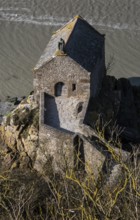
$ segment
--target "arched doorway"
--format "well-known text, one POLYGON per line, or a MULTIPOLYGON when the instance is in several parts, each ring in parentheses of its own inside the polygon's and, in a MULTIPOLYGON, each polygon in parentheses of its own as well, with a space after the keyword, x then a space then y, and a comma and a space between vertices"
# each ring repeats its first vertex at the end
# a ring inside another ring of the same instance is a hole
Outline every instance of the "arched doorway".
POLYGON ((63 82, 59 82, 55 84, 55 96, 57 97, 62 95, 63 94, 63 90, 64 84, 63 82))

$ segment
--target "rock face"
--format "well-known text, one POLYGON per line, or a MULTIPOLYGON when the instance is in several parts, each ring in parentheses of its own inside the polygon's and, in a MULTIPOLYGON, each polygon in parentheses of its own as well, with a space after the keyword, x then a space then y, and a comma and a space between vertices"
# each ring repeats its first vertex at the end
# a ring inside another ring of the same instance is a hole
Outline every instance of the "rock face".
POLYGON ((140 142, 140 88, 138 87, 132 87, 127 79, 122 78, 118 80, 114 78, 116 77, 110 76, 106 76, 103 82, 102 88, 99 95, 96 99, 90 101, 90 102, 85 122, 94 128, 98 119, 102 119, 100 120, 104 122, 103 123, 109 122, 113 125, 116 122, 123 130, 122 135, 121 133, 122 138, 128 141, 128 142, 132 141, 133 142, 140 142))
POLYGON ((85 122, 91 126, 92 127, 94 127, 99 117, 104 121, 109 122, 107 121, 113 120, 111 121, 115 120, 117 115, 119 111, 121 100, 121 90, 116 88, 117 86, 117 81, 114 77, 108 76, 107 75, 104 79, 102 86, 102 88, 99 94, 95 99, 91 99, 89 104, 88 111, 87 115, 86 116, 85 122))
POLYGON ((38 146, 38 108, 34 102, 33 100, 33 96, 29 96, 28 98, 22 101, 21 102, 16 108, 5 116, 3 117, 3 121, 1 126, 0 127, 0 135, 1 143, 3 143, 2 152, 4 157, 5 164, 8 168, 23 167, 31 167, 35 158, 36 154, 36 150, 38 146))

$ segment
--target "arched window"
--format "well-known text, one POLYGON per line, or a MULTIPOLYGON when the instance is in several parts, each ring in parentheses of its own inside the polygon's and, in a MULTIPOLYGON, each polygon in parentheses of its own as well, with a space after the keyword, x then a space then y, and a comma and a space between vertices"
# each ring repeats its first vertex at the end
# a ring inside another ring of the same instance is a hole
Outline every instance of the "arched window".
POLYGON ((81 113, 83 109, 83 102, 79 102, 81 103, 78 103, 77 108, 77 114, 81 113))
POLYGON ((55 94, 56 98, 57 96, 61 96, 63 91, 64 83, 63 82, 59 82, 55 84, 55 94))

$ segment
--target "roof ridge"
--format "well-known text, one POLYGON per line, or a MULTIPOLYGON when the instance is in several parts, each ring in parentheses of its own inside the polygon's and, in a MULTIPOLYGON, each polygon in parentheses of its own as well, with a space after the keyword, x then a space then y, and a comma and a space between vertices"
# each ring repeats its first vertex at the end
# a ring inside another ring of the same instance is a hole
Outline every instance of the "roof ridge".
POLYGON ((59 29, 52 34, 54 35, 59 32, 71 23, 75 20, 82 19, 80 20, 85 20, 79 15, 75 15, 77 16, 73 16, 75 17, 73 18, 69 21, 63 26, 59 29))

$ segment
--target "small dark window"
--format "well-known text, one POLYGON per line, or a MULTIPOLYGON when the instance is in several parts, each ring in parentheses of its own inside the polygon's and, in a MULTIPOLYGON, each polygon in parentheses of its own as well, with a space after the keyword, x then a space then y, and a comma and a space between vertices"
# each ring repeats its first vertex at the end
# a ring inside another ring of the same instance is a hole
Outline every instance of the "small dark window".
POLYGON ((80 103, 77 109, 77 110, 78 115, 81 111, 82 113, 83 107, 82 103, 80 103))
POLYGON ((76 89, 76 84, 72 84, 72 91, 75 91, 76 89))
POLYGON ((62 91, 64 86, 64 83, 62 82, 57 82, 59 83, 55 84, 55 96, 58 97, 56 96, 61 96, 62 95, 62 91))

